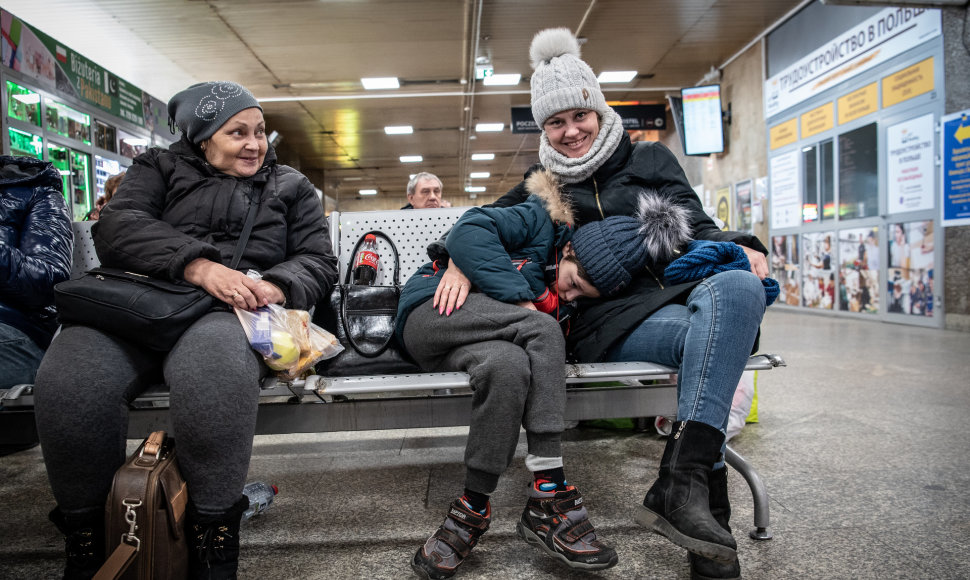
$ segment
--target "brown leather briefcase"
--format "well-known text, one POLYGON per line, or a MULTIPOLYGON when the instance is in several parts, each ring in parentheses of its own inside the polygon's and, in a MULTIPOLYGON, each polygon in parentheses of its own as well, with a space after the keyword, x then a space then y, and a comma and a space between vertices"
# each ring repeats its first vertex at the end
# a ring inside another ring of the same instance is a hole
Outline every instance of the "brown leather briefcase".
POLYGON ((175 442, 161 430, 151 434, 116 473, 106 507, 106 546, 111 555, 96 576, 94 580, 145 580, 182 579, 186 578, 188 552, 185 525, 187 501, 187 486, 179 471, 175 453, 175 442))

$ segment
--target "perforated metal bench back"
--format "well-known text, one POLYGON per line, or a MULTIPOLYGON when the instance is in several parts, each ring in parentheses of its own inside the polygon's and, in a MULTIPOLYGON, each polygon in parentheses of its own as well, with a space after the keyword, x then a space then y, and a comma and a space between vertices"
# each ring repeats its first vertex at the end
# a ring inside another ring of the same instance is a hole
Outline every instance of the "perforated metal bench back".
MULTIPOLYGON (((419 267, 428 261, 427 246, 451 228, 467 207, 457 208, 334 213, 330 214, 331 234, 334 241, 334 250, 338 257, 340 269, 340 282, 344 281, 347 270, 351 267, 353 249, 359 238, 371 230, 379 230, 392 239, 400 254, 400 277, 402 284, 419 267)), ((381 257, 377 284, 390 284, 392 279, 393 260, 391 251, 383 240, 378 237, 378 250, 381 257)))
POLYGON ((77 278, 89 270, 99 266, 100 262, 95 251, 91 229, 95 221, 74 221, 72 225, 74 236, 74 245, 71 278, 77 278))

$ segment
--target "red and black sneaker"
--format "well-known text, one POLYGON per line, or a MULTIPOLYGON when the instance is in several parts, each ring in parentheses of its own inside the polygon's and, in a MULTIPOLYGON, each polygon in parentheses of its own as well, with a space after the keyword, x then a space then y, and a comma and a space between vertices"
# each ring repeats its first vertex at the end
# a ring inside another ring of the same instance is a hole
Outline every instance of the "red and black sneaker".
POLYGON ((453 577, 457 568, 468 555, 479 539, 487 530, 490 524, 490 505, 487 506, 484 515, 468 508, 460 498, 452 503, 445 521, 417 552, 412 560, 411 567, 420 577, 432 580, 438 580, 453 577))
POLYGON ((533 545, 572 568, 586 570, 602 570, 616 565, 618 558, 615 550, 597 540, 594 528, 590 521, 580 493, 574 486, 568 486, 566 491, 542 491, 533 483, 529 488, 529 500, 517 526, 518 535, 533 545))

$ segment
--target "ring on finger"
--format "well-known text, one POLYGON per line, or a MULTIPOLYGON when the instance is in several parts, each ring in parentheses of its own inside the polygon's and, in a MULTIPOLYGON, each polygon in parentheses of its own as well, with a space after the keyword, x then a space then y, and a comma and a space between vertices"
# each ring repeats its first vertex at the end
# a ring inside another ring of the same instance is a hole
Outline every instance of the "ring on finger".
POLYGON ((230 296, 231 299, 235 299, 239 297, 240 295, 241 294, 237 291, 234 291, 230 296))

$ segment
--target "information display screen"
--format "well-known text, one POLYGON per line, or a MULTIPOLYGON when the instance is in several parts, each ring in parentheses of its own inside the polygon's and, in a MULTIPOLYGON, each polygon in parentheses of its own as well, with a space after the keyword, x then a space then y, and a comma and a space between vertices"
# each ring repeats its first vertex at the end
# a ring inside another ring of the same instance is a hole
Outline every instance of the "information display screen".
POLYGON ((724 146, 720 91, 719 84, 681 89, 681 94, 683 110, 683 126, 685 155, 704 155, 723 152, 724 146))
POLYGON ((873 123, 842 134, 838 136, 838 165, 840 210, 840 219, 862 218, 878 215, 878 167, 877 144, 877 124, 873 123))

